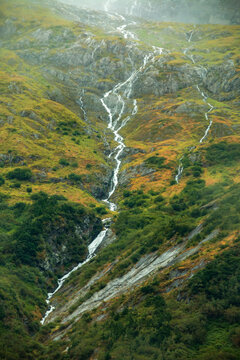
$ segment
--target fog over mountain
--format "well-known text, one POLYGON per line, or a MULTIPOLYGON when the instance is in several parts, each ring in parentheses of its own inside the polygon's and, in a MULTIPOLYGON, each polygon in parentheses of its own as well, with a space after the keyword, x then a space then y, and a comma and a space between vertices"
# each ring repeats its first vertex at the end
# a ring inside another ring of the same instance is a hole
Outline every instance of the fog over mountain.
POLYGON ((121 0, 123 1, 115 0, 58 0, 67 3, 82 7, 83 6, 90 7, 94 9, 103 10, 113 12, 118 12, 127 15, 142 17, 149 20, 166 21, 173 21, 189 23, 201 23, 224 24, 240 24, 240 2, 237 0, 181 0, 178 1, 174 0, 121 0))

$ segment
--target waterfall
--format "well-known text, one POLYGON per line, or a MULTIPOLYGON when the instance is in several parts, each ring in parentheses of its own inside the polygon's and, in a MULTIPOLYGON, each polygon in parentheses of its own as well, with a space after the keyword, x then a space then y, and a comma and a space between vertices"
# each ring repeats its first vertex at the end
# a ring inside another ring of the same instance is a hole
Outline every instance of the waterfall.
MULTIPOLYGON (((52 292, 48 293, 46 303, 49 305, 52 298, 62 287, 65 282, 70 276, 71 274, 79 269, 85 264, 91 260, 95 255, 96 251, 102 242, 107 232, 110 219, 111 218, 108 218, 103 220, 104 228, 98 235, 90 244, 88 247, 88 255, 85 261, 81 262, 70 271, 62 277, 57 281, 58 285, 56 289, 52 292)), ((48 317, 55 309, 54 305, 50 305, 50 307, 46 312, 44 316, 40 321, 42 325, 43 325, 48 317)))
MULTIPOLYGON (((200 139, 199 143, 202 143, 208 135, 209 132, 214 121, 210 120, 208 115, 214 108, 211 104, 207 102, 208 97, 207 97, 203 91, 201 91, 199 85, 196 85, 196 87, 198 91, 202 97, 204 102, 209 106, 209 110, 205 113, 205 118, 209 123, 202 138, 200 139)), ((177 184, 178 184, 183 172, 184 168, 182 164, 182 157, 179 162, 178 170, 177 171, 177 175, 175 176, 175 180, 177 184)), ((188 55, 189 48, 185 48, 183 52, 183 54, 187 56, 192 62, 195 66, 196 62, 192 54, 188 55)), ((192 30, 189 35, 187 40, 190 44, 191 43, 193 34, 194 34, 194 30, 192 30)), ((203 67, 201 67, 201 71, 202 69, 205 73, 207 70, 203 67)))
MULTIPOLYGON (((117 205, 110 201, 111 196, 113 195, 118 185, 118 177, 121 165, 120 157, 125 147, 124 138, 118 133, 127 123, 131 118, 137 114, 138 110, 137 99, 130 100, 133 85, 140 73, 145 70, 148 64, 152 63, 157 55, 162 54, 163 48, 153 47, 153 52, 150 53, 144 56, 143 63, 140 67, 131 74, 128 79, 121 83, 119 83, 111 90, 105 93, 101 100, 102 104, 106 111, 108 118, 108 127, 112 132, 114 136, 114 139, 118 145, 114 148, 109 157, 113 157, 115 161, 115 165, 107 198, 103 200, 109 207, 111 211, 117 211, 117 205), (131 108, 130 115, 124 116, 125 109, 129 106, 131 102, 131 108), (114 102, 111 102, 111 98, 114 98, 114 102)), ((71 274, 79 269, 93 258, 97 249, 105 238, 107 232, 110 219, 105 219, 103 222, 104 228, 88 247, 88 255, 86 260, 76 266, 70 271, 57 281, 58 285, 54 291, 48 294, 46 301, 49 307, 42 319, 41 324, 43 325, 51 313, 55 310, 54 306, 50 304, 50 301, 55 294, 61 289, 64 283, 69 277, 71 274)), ((125 28, 130 24, 123 24, 122 26, 115 28, 122 34, 125 39, 136 40, 136 35, 125 28)), ((82 97, 80 97, 78 103, 83 113, 85 121, 87 119, 87 115, 84 106, 82 97)), ((108 0, 105 6, 105 11, 107 12, 112 0, 108 0)), ((92 43, 92 38, 87 38, 88 45, 92 43)), ((127 20, 121 16, 121 20, 127 20)), ((99 47, 104 45, 103 41, 99 47)), ((130 25, 135 23, 131 22, 130 25)))

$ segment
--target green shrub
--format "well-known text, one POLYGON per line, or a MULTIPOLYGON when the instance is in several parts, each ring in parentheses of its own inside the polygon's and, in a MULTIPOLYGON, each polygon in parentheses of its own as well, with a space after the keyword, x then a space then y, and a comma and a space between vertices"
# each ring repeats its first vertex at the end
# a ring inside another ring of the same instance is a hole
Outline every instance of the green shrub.
POLYGON ((232 143, 220 142, 221 143, 211 145, 207 148, 206 157, 206 158, 211 165, 217 164, 221 164, 226 165, 230 164, 234 161, 239 161, 240 157, 240 144, 236 143, 232 143))
POLYGON ((71 167, 76 168, 78 168, 78 163, 77 162, 73 162, 72 164, 71 162, 71 167))
POLYGON ((153 156, 151 157, 149 157, 145 162, 145 163, 147 166, 152 167, 159 169, 164 168, 167 166, 165 165, 164 164, 166 160, 167 159, 163 157, 153 156))
POLYGON ((1 176, 0 177, 0 186, 2 186, 5 182, 4 178, 1 176))
POLYGON ((107 212, 106 207, 102 206, 98 207, 96 207, 95 210, 97 213, 97 214, 102 215, 104 215, 108 213, 108 210, 107 212))
POLYGON ((15 188, 17 189, 21 188, 21 183, 17 182, 12 184, 11 183, 10 188, 15 188))
POLYGON ((31 180, 32 176, 32 171, 30 169, 26 168, 17 168, 12 171, 8 172, 7 176, 7 179, 15 179, 20 181, 31 180))
POLYGON ((59 161, 59 164, 63 166, 69 166, 69 161, 63 158, 62 157, 59 161))
POLYGON ((82 182, 82 178, 81 176, 74 173, 70 173, 72 174, 69 174, 68 179, 73 182, 76 183, 80 183, 82 182))
POLYGON ((159 203, 164 201, 164 197, 162 195, 158 195, 154 200, 155 203, 159 203))

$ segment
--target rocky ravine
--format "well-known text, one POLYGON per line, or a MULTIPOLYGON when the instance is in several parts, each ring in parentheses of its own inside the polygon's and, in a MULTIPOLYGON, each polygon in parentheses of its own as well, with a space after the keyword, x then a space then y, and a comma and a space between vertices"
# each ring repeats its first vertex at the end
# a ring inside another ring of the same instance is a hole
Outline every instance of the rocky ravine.
MULTIPOLYGON (((81 289, 67 289, 61 291, 63 295, 68 297, 67 303, 63 305, 57 303, 58 301, 54 302, 56 306, 56 310, 51 314, 47 320, 48 323, 57 319, 57 318, 61 318, 61 322, 65 323, 72 320, 76 321, 84 312, 92 310, 106 303, 113 298, 130 291, 143 282, 149 277, 153 275, 155 272, 160 271, 182 261, 198 252, 204 245, 204 244, 216 237, 219 231, 215 230, 212 232, 196 246, 189 249, 186 248, 186 242, 202 231, 202 226, 199 226, 188 236, 182 244, 170 248, 159 256, 153 253, 145 256, 128 272, 123 277, 112 280, 101 290, 97 292, 91 297, 80 305, 70 315, 68 310, 86 295, 95 282, 100 280, 107 272, 109 272, 114 264, 110 265, 107 269, 97 274, 81 289)), ((192 276, 194 272, 190 271, 186 277, 185 275, 185 280, 192 276)), ((62 335, 57 334, 56 341, 62 335)), ((176 274, 175 278, 179 278, 179 274, 176 274)), ((175 280, 173 276, 171 280, 175 280)))

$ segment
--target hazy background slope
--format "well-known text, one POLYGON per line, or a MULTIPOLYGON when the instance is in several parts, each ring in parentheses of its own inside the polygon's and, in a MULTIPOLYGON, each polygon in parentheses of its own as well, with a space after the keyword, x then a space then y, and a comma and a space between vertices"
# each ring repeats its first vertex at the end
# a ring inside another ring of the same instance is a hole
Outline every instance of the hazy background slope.
POLYGON ((173 21, 191 23, 201 23, 224 24, 239 24, 240 12, 240 5, 238 0, 203 0, 199 1, 195 0, 130 0, 124 0, 120 2, 115 0, 91 0, 87 1, 73 0, 66 0, 61 2, 63 2, 80 6, 84 5, 99 10, 115 11, 123 14, 142 17, 146 19, 160 21, 173 21))

